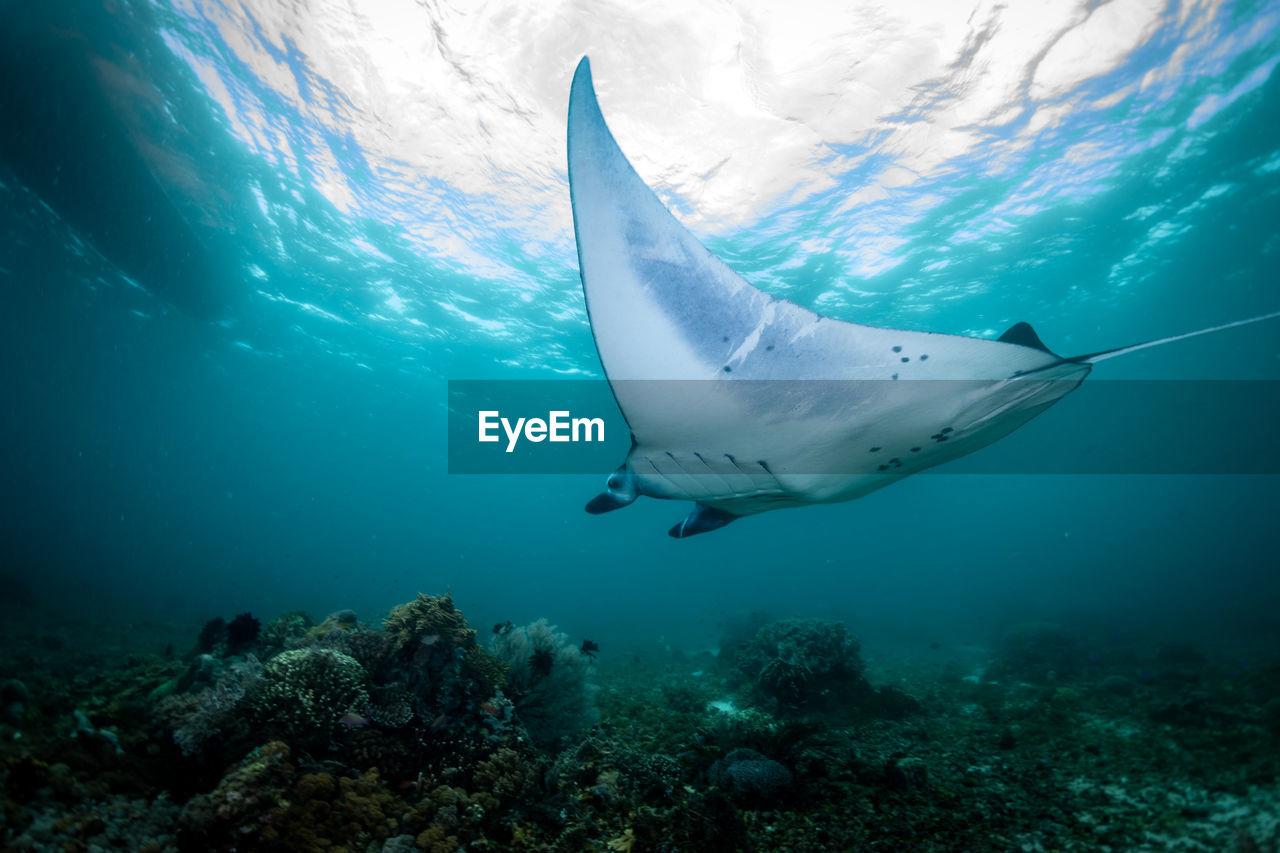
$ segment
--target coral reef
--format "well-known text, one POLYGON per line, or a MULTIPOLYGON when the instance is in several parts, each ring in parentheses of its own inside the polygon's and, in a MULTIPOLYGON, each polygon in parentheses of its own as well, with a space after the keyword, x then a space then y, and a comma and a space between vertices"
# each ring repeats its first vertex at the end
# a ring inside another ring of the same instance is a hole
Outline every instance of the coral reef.
POLYGON ((151 800, 113 796, 103 800, 85 800, 71 804, 69 808, 47 808, 37 815, 19 835, 8 840, 4 849, 11 851, 85 850, 91 851, 130 850, 159 852, 176 849, 175 826, 180 809, 162 794, 151 800))
POLYGON ((527 626, 513 628, 493 635, 488 646, 492 655, 506 667, 505 693, 514 703, 518 716, 536 742, 549 746, 562 738, 574 735, 594 722, 598 716, 593 699, 596 688, 591 679, 591 662, 582 652, 543 618, 527 626))
POLYGON ((290 748, 282 742, 272 741, 254 750, 223 777, 213 791, 191 798, 183 808, 178 820, 178 835, 185 849, 230 850, 242 846, 252 848, 262 840, 262 816, 284 797, 297 768, 290 762, 290 748))
MULTIPOLYGON (((310 637, 300 636, 301 620, 277 636, 294 647, 270 657, 228 656, 228 642, 185 661, 134 649, 110 658, 60 626, 69 643, 45 646, 46 632, 8 632, 0 646, 0 698, 21 698, 20 728, 0 720, 0 848, 20 850, 252 851, 527 851, 974 850, 1274 850, 1280 842, 1280 691, 1276 659, 1106 650, 1066 680, 985 679, 976 674, 982 651, 956 673, 922 640, 918 656, 889 657, 878 647, 866 667, 848 634, 816 620, 761 625, 721 667, 710 654, 605 657, 598 669, 546 621, 498 631, 493 653, 481 654, 456 610, 450 634, 411 628, 395 653, 393 634, 341 617, 310 637), (806 670, 799 708, 762 695, 760 678, 779 660, 806 670), (364 648, 375 650, 361 660, 334 647, 364 648), (554 707, 562 720, 540 720, 554 707)), ((449 613, 437 598, 404 606, 405 624, 449 613)), ((265 655, 281 645, 264 634, 252 647, 265 655)), ((181 637, 151 635, 147 647, 156 651, 181 637)))
POLYGON ((757 696, 782 708, 797 709, 805 706, 839 686, 863 686, 863 666, 857 641, 852 638, 842 623, 810 618, 780 620, 762 626, 749 641, 738 644, 732 662, 738 674, 752 685, 757 696))
POLYGON ((386 670, 394 649, 394 640, 391 634, 383 631, 361 629, 352 627, 326 631, 289 644, 294 648, 308 647, 329 650, 344 654, 354 659, 377 681, 386 677, 386 670))
POLYGON ((297 610, 284 613, 269 621, 262 631, 262 642, 267 646, 278 649, 286 647, 290 641, 300 639, 315 625, 308 612, 297 610))
POLYGON ((262 818, 260 836, 264 846, 285 851, 309 851, 325 849, 363 850, 396 834, 400 824, 399 817, 407 807, 404 802, 381 785, 377 770, 371 769, 357 777, 335 777, 329 772, 310 772, 299 775, 289 791, 288 796, 262 818))
POLYGON ((368 677, 359 663, 348 655, 324 649, 298 649, 284 652, 269 660, 262 668, 260 683, 249 699, 253 719, 267 731, 291 744, 313 749, 323 749, 341 728, 343 717, 348 714, 361 715, 369 708, 370 699, 367 687, 368 677))
POLYGON ((467 651, 463 664, 463 670, 467 677, 477 685, 481 691, 490 693, 505 686, 507 682, 508 665, 481 646, 475 646, 467 651))
POLYGON ((227 734, 242 723, 237 714, 241 701, 260 681, 262 669, 256 658, 250 655, 241 660, 230 663, 213 685, 198 692, 172 695, 161 701, 156 709, 156 717, 173 731, 173 739, 185 756, 198 755, 215 736, 227 734))
POLYGON ((500 799, 511 801, 517 801, 536 787, 536 777, 533 758, 527 750, 519 750, 505 745, 496 750, 487 758, 477 763, 475 780, 479 790, 487 792, 500 799))
POLYGON ((446 647, 468 649, 476 644, 476 632, 468 626, 463 615, 454 604, 450 595, 438 596, 429 596, 419 593, 414 601, 394 607, 384 622, 384 628, 393 638, 394 652, 411 659, 419 655, 422 648, 442 644, 446 647))
POLYGON ((793 785, 793 776, 786 767, 748 748, 737 748, 711 766, 709 777, 714 784, 733 793, 749 803, 773 804, 793 785))

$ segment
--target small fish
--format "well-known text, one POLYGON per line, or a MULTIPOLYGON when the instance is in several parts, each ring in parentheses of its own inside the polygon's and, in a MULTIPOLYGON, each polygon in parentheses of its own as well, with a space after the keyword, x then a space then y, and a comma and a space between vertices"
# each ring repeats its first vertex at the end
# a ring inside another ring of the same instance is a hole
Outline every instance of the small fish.
POLYGON ((512 630, 513 626, 512 622, 506 621, 507 622, 497 623, 493 626, 493 633, 499 635, 504 634, 512 630))
POLYGON ((366 727, 372 723, 372 719, 366 716, 353 713, 346 713, 339 719, 338 723, 349 730, 366 727))
POLYGON ((440 635, 436 634, 426 635, 420 637, 419 642, 424 646, 430 647, 435 645, 440 639, 440 635))
POLYGON ((581 654, 593 660, 595 659, 595 653, 599 651, 599 647, 598 644, 590 640, 584 639, 580 650, 581 654))
POLYGON ((487 701, 481 703, 479 707, 488 714, 495 717, 500 717, 501 714, 498 708, 493 704, 487 701))

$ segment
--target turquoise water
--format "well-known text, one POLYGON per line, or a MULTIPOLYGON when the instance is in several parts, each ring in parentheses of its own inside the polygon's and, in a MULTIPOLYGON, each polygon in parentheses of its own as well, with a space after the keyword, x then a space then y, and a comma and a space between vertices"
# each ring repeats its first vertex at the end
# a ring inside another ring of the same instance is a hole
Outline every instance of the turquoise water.
MULTIPOLYGON (((1036 46, 986 6, 949 42, 927 14, 894 16, 859 36, 860 62, 824 42, 797 60, 760 32, 731 60, 694 20, 667 55, 647 53, 651 31, 620 11, 504 24, 496 6, 471 16, 414 7, 403 24, 292 8, 127 3, 109 12, 71 3, 6 10, 3 135, 4 527, 5 570, 74 611, 185 616, 352 608, 369 618, 419 591, 451 593, 474 624, 547 617, 574 636, 593 636, 606 648, 714 647, 719 619, 743 609, 844 618, 865 638, 984 641, 1010 620, 1046 618, 1167 639, 1275 643, 1277 508, 1274 477, 973 475, 915 477, 854 503, 765 514, 689 542, 663 535, 688 506, 649 500, 603 518, 581 511, 606 476, 449 476, 444 439, 447 380, 600 377, 578 279, 563 157, 568 84, 577 59, 590 52, 605 115, 639 171, 712 250, 759 287, 841 320, 989 337, 1025 319, 1056 352, 1089 352, 1278 310, 1280 237, 1280 6, 1267 2, 1171 8, 1113 23, 1114 56, 1091 33, 1092 52, 1030 54, 1003 71, 1014 45, 1036 46)), ((1098 366, 1093 379, 1280 379, 1280 326, 1270 322, 1173 345, 1098 366)), ((1106 440, 1109 423, 1082 437, 1056 428, 1052 411, 1019 434, 1029 454, 1106 440)), ((1178 410, 1150 412, 1156 421, 1197 418, 1178 410)))

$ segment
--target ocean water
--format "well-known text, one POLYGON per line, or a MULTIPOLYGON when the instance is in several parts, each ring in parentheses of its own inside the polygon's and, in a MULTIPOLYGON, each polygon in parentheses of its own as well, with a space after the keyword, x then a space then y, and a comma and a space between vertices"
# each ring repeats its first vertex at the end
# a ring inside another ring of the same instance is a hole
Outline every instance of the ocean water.
MULTIPOLYGON (((377 4, 364 11, 269 4, 56 4, 6 10, 6 88, 4 203, 4 517, 6 570, 74 609, 189 615, 351 607, 371 615, 419 591, 449 591, 480 622, 546 616, 573 632, 629 645, 712 644, 722 614, 755 609, 846 617, 863 632, 979 640, 1015 616, 1064 616, 1180 637, 1275 641, 1276 481, 1266 476, 1040 475, 1034 455, 1106 440, 1109 423, 1083 437, 1059 432, 1051 412, 1024 428, 1027 475, 918 476, 853 503, 770 513, 689 542, 663 536, 687 505, 646 500, 607 518, 581 512, 606 476, 450 476, 444 427, 447 380, 600 377, 576 269, 563 148, 568 84, 578 58, 590 53, 605 115, 639 171, 705 243, 757 286, 833 317, 876 325, 987 336, 1026 319, 1056 352, 1088 352, 1276 310, 1280 170, 1275 4, 1110 4, 1097 12, 914 9, 883 11, 871 31, 857 14, 779 22, 764 9, 724 7, 682 20, 613 8, 518 13, 490 3, 469 11, 377 4)), ((1280 379, 1280 327, 1274 321, 1147 351, 1099 366, 1091 379, 1280 379)), ((1195 420, 1198 412, 1174 406, 1152 420, 1195 420)))
POLYGON ((1247 459, 1216 474, 1186 473, 1179 453, 1210 445, 1231 456, 1241 434, 1275 429, 1280 319, 1178 342, 1099 364, 1088 382, 1241 382, 1259 393, 1232 424, 1203 409, 1205 396, 1176 390, 1121 418, 1067 400, 1021 429, 999 467, 917 475, 854 502, 765 513, 686 541, 665 535, 691 505, 650 499, 601 517, 582 511, 609 473, 451 475, 447 424, 450 380, 602 380, 579 280, 565 158, 565 117, 574 66, 589 54, 604 115, 638 172, 704 244, 757 287, 834 318, 872 325, 992 338, 1025 320, 1056 353, 1086 353, 1280 311, 1280 4, 1273 2, 950 3, 722 5, 334 3, 61 1, 0 6, 0 455, 0 597, 27 602, 73 647, 94 642, 61 619, 190 638, 209 617, 352 610, 371 623, 418 593, 450 594, 474 627, 546 618, 573 638, 598 642, 602 659, 660 659, 718 648, 725 625, 752 611, 844 621, 872 663, 900 650, 992 648, 1011 624, 1050 620, 1081 636, 1190 645, 1233 660, 1265 658, 1280 649, 1277 472, 1247 459), (1118 473, 1088 469, 1090 449, 1160 426, 1159 458, 1118 473))

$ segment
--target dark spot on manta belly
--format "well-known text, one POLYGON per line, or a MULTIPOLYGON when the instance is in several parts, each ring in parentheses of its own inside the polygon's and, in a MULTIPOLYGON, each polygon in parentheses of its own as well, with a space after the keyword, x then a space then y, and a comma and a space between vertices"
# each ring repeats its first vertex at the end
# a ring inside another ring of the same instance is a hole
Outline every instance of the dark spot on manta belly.
POLYGON ((732 371, 731 367, 726 365, 723 369, 724 373, 728 373, 732 372, 732 371))
POLYGON ((773 351, 774 349, 774 345, 769 345, 766 347, 766 351, 773 351))
POLYGON ((891 375, 891 379, 894 380, 898 380, 899 376, 897 373, 895 373, 891 375))
POLYGON ((881 450, 881 446, 874 446, 869 449, 869 452, 873 452, 871 453, 877 452, 881 450))
POLYGON ((909 448, 911 452, 919 452, 921 449, 921 447, 917 446, 909 448))
POLYGON ((910 361, 909 357, 904 356, 899 360, 903 363, 906 363, 910 361))
POLYGON ((922 354, 919 357, 920 361, 927 360, 929 356, 926 354, 922 354))
POLYGON ((880 471, 884 471, 888 469, 888 465, 884 464, 882 464, 878 466, 878 470, 880 471))
POLYGON ((953 427, 948 426, 943 428, 940 430, 941 434, 945 435, 950 433, 954 431, 953 427))
POLYGON ((901 346, 895 346, 891 348, 894 353, 899 353, 903 350, 901 346))
POLYGON ((727 342, 729 341, 729 337, 728 336, 724 336, 722 339, 723 342, 727 342))

